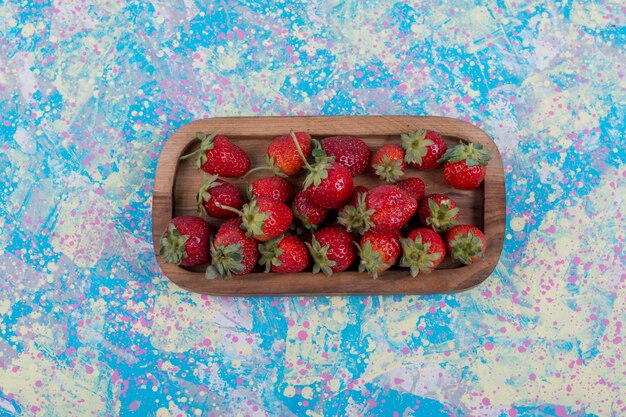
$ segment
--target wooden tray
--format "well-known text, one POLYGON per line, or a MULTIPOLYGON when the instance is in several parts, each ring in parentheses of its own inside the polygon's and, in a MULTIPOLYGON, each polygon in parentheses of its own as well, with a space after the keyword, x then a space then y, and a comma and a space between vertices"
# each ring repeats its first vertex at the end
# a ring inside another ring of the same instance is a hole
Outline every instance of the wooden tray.
MULTIPOLYGON (((217 132, 226 135, 248 153, 254 166, 264 164, 267 145, 272 138, 293 131, 306 131, 316 138, 338 135, 352 135, 361 138, 374 150, 386 143, 400 143, 400 134, 422 128, 438 131, 451 146, 457 143, 459 139, 481 144, 493 154, 484 184, 475 191, 454 190, 443 181, 442 169, 424 172, 408 168, 403 178, 418 176, 427 183, 426 193, 444 192, 454 199, 461 210, 461 222, 475 225, 483 230, 488 240, 485 259, 467 267, 454 262, 448 256, 438 269, 429 274, 412 278, 407 269, 398 268, 384 272, 375 280, 365 273, 351 271, 335 274, 330 277, 313 273, 283 274, 255 272, 229 280, 205 280, 203 269, 192 271, 164 262, 160 256, 155 255, 162 271, 171 281, 190 291, 207 294, 240 296, 249 295, 316 295, 419 294, 453 292, 470 288, 484 281, 491 273, 498 262, 503 245, 506 215, 504 175, 501 157, 493 141, 480 129, 466 122, 451 118, 424 116, 364 116, 334 117, 257 117, 219 118, 198 120, 181 127, 164 145, 158 163, 153 194, 153 237, 155 254, 159 253, 159 239, 169 220, 176 215, 195 214, 195 197, 201 183, 202 172, 196 168, 191 160, 180 161, 179 157, 198 147, 199 143, 195 138, 196 131, 217 132)), ((361 184, 370 187, 381 182, 371 174, 364 174, 355 178, 355 185, 361 184)), ((237 179, 227 179, 241 190, 245 191, 245 181, 237 179)), ((268 171, 255 174, 252 178, 272 174, 268 171)), ((215 229, 220 222, 213 218, 210 222, 215 229)))

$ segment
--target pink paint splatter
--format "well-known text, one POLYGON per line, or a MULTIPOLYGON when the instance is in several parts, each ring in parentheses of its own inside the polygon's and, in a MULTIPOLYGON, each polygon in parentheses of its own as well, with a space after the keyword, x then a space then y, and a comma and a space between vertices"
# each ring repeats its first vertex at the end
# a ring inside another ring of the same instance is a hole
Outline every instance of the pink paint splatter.
POLYGON ((556 416, 561 417, 565 417, 567 416, 567 412, 565 408, 562 406, 558 406, 555 408, 555 412, 556 416))

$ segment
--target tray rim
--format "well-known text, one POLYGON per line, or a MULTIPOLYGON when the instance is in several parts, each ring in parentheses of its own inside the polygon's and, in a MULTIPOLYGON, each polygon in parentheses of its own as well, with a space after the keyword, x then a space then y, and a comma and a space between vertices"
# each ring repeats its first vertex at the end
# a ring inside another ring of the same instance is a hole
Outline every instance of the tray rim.
POLYGON ((152 231, 154 255, 161 271, 170 281, 189 291, 203 294, 221 296, 289 296, 312 295, 330 296, 337 295, 410 295, 459 292, 470 289, 485 281, 493 271, 498 263, 503 248, 506 225, 506 193, 501 155, 494 141, 480 128, 463 120, 440 116, 392 116, 270 116, 220 117, 196 120, 181 126, 165 142, 160 152, 155 177, 152 201, 152 231), (375 281, 369 276, 352 271, 335 274, 329 278, 307 272, 295 274, 255 273, 229 280, 205 280, 203 272, 192 272, 176 265, 165 263, 158 254, 159 247, 158 238, 162 232, 158 227, 157 217, 166 215, 171 220, 174 210, 173 194, 179 163, 178 157, 195 141, 193 134, 197 131, 217 131, 228 136, 260 136, 258 129, 259 122, 266 123, 271 127, 263 130, 263 136, 277 136, 291 129, 310 132, 314 136, 325 136, 342 134, 363 135, 396 135, 418 127, 436 130, 446 136, 454 136, 472 142, 480 143, 494 155, 484 180, 483 208, 489 196, 502 206, 500 210, 483 210, 483 227, 488 240, 488 245, 485 259, 472 265, 454 269, 436 270, 430 274, 413 278, 408 274, 408 270, 388 271, 375 281), (246 281, 251 282, 249 276, 262 276, 261 285, 255 284, 256 290, 246 291, 246 281), (416 280, 429 281, 435 284, 430 288, 415 289, 416 280), (357 278, 360 286, 358 291, 345 291, 357 278), (351 122, 350 133, 343 132, 336 126, 351 122), (338 290, 323 291, 324 284, 338 290), (205 289, 197 290, 198 279, 205 289), (442 287, 440 279, 445 279, 448 285, 442 287), (366 130, 374 127, 378 131, 374 132, 366 130), (463 271, 462 275, 450 271, 463 271), (409 284, 409 288, 400 284, 409 284))

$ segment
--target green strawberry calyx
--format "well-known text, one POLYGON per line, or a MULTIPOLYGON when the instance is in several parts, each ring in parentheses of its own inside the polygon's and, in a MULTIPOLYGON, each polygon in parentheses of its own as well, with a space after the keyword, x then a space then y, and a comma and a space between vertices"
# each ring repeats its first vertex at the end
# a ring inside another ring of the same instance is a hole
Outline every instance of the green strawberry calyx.
POLYGON ((332 267, 336 265, 336 262, 328 258, 327 253, 330 247, 328 244, 323 246, 320 245, 319 241, 313 236, 311 243, 305 242, 310 252, 314 262, 312 272, 315 273, 319 273, 320 271, 325 274, 323 275, 330 276, 333 274, 332 267))
POLYGON ((435 143, 431 140, 426 138, 426 129, 419 129, 412 133, 406 133, 401 135, 402 147, 405 151, 405 162, 414 163, 418 165, 422 164, 422 158, 428 154, 428 148, 435 143))
POLYGON ((459 211, 459 207, 451 208, 451 200, 444 200, 438 205, 433 199, 428 199, 428 205, 430 213, 426 220, 427 226, 431 226, 433 230, 439 233, 444 232, 448 230, 457 224, 457 218, 459 211))
POLYGON ((313 165, 309 164, 303 152, 295 134, 292 129, 290 134, 295 145, 298 153, 303 162, 305 167, 309 172, 304 181, 302 189, 305 190, 312 186, 318 187, 324 179, 328 178, 328 170, 333 169, 331 164, 334 160, 334 157, 329 157, 319 148, 313 150, 312 153, 316 161, 313 165))
POLYGON ((212 175, 207 177, 204 173, 201 186, 198 192, 196 197, 197 207, 197 213, 201 215, 205 213, 203 203, 210 201, 212 197, 209 191, 214 188, 223 184, 218 179, 218 175, 212 175))
POLYGON ((399 160, 390 160, 386 155, 380 164, 376 164, 372 166, 375 170, 375 174, 383 180, 387 182, 394 182, 400 178, 404 173, 402 166, 403 161, 399 160))
POLYGON ((226 246, 222 245, 215 247, 212 241, 211 244, 211 255, 212 263, 207 268, 205 274, 206 279, 212 280, 218 277, 231 279, 233 274, 241 274, 244 270, 242 248, 241 243, 234 243, 226 246))
POLYGON ((278 258, 285 252, 278 247, 284 236, 285 235, 281 235, 281 236, 266 242, 259 245, 259 251, 261 255, 258 263, 263 266, 265 266, 265 273, 270 272, 272 266, 278 266, 282 265, 282 261, 278 258))
POLYGON ((217 136, 217 132, 212 133, 207 136, 204 132, 196 132, 196 139, 201 141, 200 148, 193 152, 180 157, 181 161, 187 159, 197 154, 199 154, 194 164, 199 168, 207 162, 207 158, 206 151, 213 149, 214 145, 213 139, 217 136))
POLYGON ((479 165, 484 166, 488 165, 488 161, 492 159, 492 155, 491 152, 483 148, 482 144, 470 143, 466 143, 461 140, 460 144, 448 149, 438 161, 437 163, 465 161, 465 164, 470 167, 479 165))
POLYGON ((166 232, 161 236, 160 240, 161 248, 159 253, 165 260, 168 263, 179 265, 183 259, 187 257, 187 254, 185 248, 185 244, 190 237, 189 235, 182 235, 171 222, 166 232))
POLYGON ((425 273, 431 273, 435 266, 435 261, 442 255, 438 253, 429 253, 431 242, 424 242, 419 234, 414 240, 407 238, 401 239, 401 243, 403 255, 400 262, 400 266, 410 268, 410 272, 413 277, 416 277, 420 272, 425 273))
POLYGON ((321 162, 334 160, 334 157, 329 157, 323 149, 322 150, 321 144, 317 139, 313 139, 311 140, 312 148, 312 156, 313 156, 316 163, 321 162))
POLYGON ((483 241, 470 230, 465 234, 455 236, 449 243, 452 257, 466 265, 472 264, 473 260, 477 258, 484 259, 483 241))
POLYGON ((364 245, 362 246, 356 243, 360 259, 360 262, 358 268, 359 272, 367 272, 372 275, 373 279, 378 279, 378 273, 387 269, 391 266, 382 260, 380 253, 373 250, 372 245, 370 241, 366 241, 364 245))
POLYGON ((242 221, 240 227, 246 231, 246 237, 261 236, 264 234, 263 229, 265 222, 270 218, 270 212, 261 211, 255 198, 243 206, 241 210, 238 210, 232 207, 222 205, 217 202, 215 203, 217 207, 233 212, 239 215, 242 221))
POLYGON ((312 166, 307 164, 307 168, 309 172, 305 179, 303 183, 303 190, 305 190, 312 186, 316 187, 319 186, 324 179, 328 178, 328 170, 333 169, 333 166, 329 163, 325 161, 319 161, 312 166))
POLYGON ((374 223, 371 219, 371 216, 375 213, 375 209, 367 209, 366 197, 366 193, 359 193, 357 197, 357 202, 356 206, 350 205, 346 205, 341 211, 338 216, 338 223, 346 228, 349 232, 355 232, 362 235, 376 225, 374 223))

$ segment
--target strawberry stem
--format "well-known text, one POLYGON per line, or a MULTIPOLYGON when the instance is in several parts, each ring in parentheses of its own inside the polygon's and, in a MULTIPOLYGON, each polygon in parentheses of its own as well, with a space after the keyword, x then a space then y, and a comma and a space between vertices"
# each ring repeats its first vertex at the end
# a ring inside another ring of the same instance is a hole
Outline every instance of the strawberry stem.
POLYGON ((213 139, 217 136, 217 132, 215 132, 207 136, 207 135, 202 132, 196 132, 196 139, 200 140, 200 147, 195 151, 189 154, 183 156, 178 159, 183 160, 195 155, 199 152, 201 152, 196 161, 196 165, 199 169, 207 161, 207 157, 206 152, 214 148, 213 139))
POLYGON ((276 173, 274 168, 270 166, 264 165, 250 169, 243 177, 244 179, 248 177, 251 173, 267 170, 275 171, 273 172, 277 175, 284 176, 284 174, 278 174, 276 173))
POLYGON ((202 150, 200 148, 190 153, 180 157, 180 158, 178 159, 183 160, 187 159, 195 155, 202 150))
POLYGON ((214 203, 218 208, 233 212, 234 213, 235 213, 242 217, 243 216, 243 212, 232 207, 223 205, 216 201, 214 203))
POLYGON ((297 139, 293 130, 292 131, 291 129, 290 134, 294 143, 296 147, 297 151, 305 165, 309 171, 312 171, 313 169, 309 164, 302 150, 298 140, 297 139))

